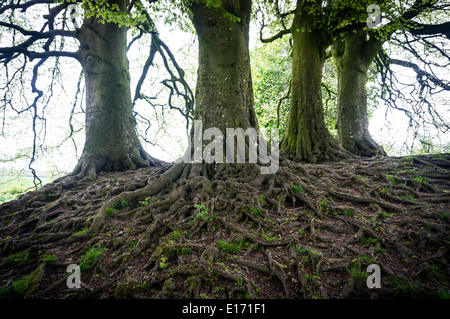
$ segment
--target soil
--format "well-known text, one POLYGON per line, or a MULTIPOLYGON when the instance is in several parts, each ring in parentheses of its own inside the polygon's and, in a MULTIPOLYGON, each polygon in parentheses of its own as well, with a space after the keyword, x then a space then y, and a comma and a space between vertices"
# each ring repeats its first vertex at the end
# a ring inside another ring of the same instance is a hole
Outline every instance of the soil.
POLYGON ((281 161, 278 173, 273 175, 260 175, 258 166, 249 164, 231 165, 171 164, 161 167, 143 168, 131 171, 99 174, 95 181, 61 179, 0 206, 0 298, 87 298, 100 299, 127 298, 216 299, 243 298, 266 299, 449 298, 450 260, 449 248, 450 154, 402 157, 360 158, 321 164, 303 164, 288 160, 281 161), (67 285, 67 266, 71 264, 81 265, 81 289, 70 289, 67 285), (367 267, 373 263, 381 268, 381 288, 369 288, 367 267))

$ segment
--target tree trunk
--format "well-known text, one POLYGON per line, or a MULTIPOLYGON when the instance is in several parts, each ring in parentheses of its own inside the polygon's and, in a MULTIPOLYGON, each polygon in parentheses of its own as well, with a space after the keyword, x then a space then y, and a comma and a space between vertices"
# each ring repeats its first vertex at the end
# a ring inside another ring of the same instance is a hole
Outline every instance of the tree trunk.
POLYGON ((194 119, 202 121, 202 129, 217 128, 225 135, 227 128, 241 128, 245 130, 252 127, 258 132, 258 124, 253 103, 253 94, 249 50, 249 28, 251 8, 251 1, 240 1, 224 0, 219 8, 208 7, 204 4, 192 3, 191 8, 193 15, 192 20, 198 36, 199 46, 199 54, 196 93, 196 104, 194 112, 194 119))
MULTIPOLYGON (((95 178, 97 173, 101 171, 120 171, 142 167, 161 164, 158 160, 148 155, 141 146, 135 130, 135 120, 133 115, 130 88, 130 78, 128 62, 126 55, 126 35, 127 31, 125 27, 120 27, 114 23, 101 23, 98 18, 90 18, 85 21, 80 33, 80 53, 82 67, 85 75, 86 93, 86 137, 83 152, 78 164, 74 170, 74 174, 95 178)), ((125 2, 121 1, 124 8, 125 2)))
POLYGON ((337 126, 338 138, 344 148, 350 152, 359 156, 371 157, 377 155, 386 155, 385 150, 373 140, 368 129, 367 98, 366 85, 368 68, 372 62, 382 45, 382 43, 374 38, 366 40, 366 32, 361 30, 357 33, 351 34, 344 39, 335 43, 333 50, 333 54, 338 73, 338 99, 337 126))
POLYGON ((295 158, 299 160, 313 163, 346 157, 346 153, 334 139, 327 129, 324 119, 322 100, 322 74, 323 64, 325 60, 326 40, 321 30, 314 28, 316 22, 312 15, 297 9, 291 30, 293 38, 293 62, 292 71, 291 104, 287 120, 285 133, 281 143, 281 153, 295 158))

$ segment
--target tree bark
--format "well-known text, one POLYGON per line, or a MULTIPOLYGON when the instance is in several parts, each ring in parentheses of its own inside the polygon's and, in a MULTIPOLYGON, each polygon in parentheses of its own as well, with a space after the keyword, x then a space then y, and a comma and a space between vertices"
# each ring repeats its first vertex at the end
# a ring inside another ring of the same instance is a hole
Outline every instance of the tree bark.
MULTIPOLYGON (((80 59, 85 76, 86 92, 86 131, 84 149, 78 164, 72 174, 77 175, 88 175, 94 179, 99 171, 120 171, 161 164, 161 162, 147 154, 140 143, 135 130, 135 120, 133 115, 130 88, 130 78, 128 62, 126 54, 126 28, 113 23, 101 23, 97 17, 86 19, 80 31, 80 59)), ((125 1, 120 1, 121 10, 126 10, 125 1)))
POLYGON ((295 158, 299 160, 313 163, 347 157, 345 151, 330 134, 325 124, 322 100, 322 71, 328 45, 326 37, 320 28, 315 28, 316 24, 314 16, 302 11, 301 8, 297 8, 291 29, 293 40, 293 63, 292 70, 291 103, 286 125, 286 129, 281 144, 281 153, 295 158))
POLYGON ((333 55, 338 73, 338 97, 337 126, 338 138, 343 147, 350 152, 359 156, 369 157, 379 155, 386 155, 384 149, 375 142, 371 136, 368 128, 367 97, 366 87, 368 68, 381 48, 382 42, 374 38, 366 39, 367 33, 362 30, 355 33, 353 33, 338 41, 334 44, 333 51, 333 55))
POLYGON ((218 128, 225 134, 227 128, 241 128, 245 130, 252 127, 258 132, 258 124, 254 108, 253 94, 249 50, 249 29, 251 9, 251 0, 242 1, 224 0, 220 7, 208 7, 204 4, 193 3, 190 7, 193 14, 192 19, 198 38, 199 57, 196 92, 196 103, 194 113, 194 120, 201 120, 203 130, 210 128, 218 128))

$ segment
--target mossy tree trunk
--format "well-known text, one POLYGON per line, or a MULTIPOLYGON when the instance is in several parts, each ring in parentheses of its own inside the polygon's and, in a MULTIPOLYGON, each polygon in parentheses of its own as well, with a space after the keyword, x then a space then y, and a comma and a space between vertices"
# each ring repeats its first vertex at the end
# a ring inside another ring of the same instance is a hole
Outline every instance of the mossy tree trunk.
POLYGON ((333 55, 338 73, 338 95, 337 126, 338 138, 343 147, 350 152, 359 156, 371 157, 377 155, 386 155, 384 149, 375 142, 371 136, 368 128, 367 97, 366 86, 368 69, 382 46, 382 42, 377 40, 373 37, 368 39, 365 31, 360 30, 356 33, 352 33, 334 44, 333 51, 333 55))
POLYGON ((220 7, 208 7, 204 4, 193 3, 190 7, 193 13, 192 20, 198 37, 199 47, 199 54, 194 119, 202 121, 202 129, 217 128, 225 135, 227 128, 241 128, 245 130, 252 128, 258 131, 258 124, 254 108, 252 83, 249 50, 249 29, 251 9, 251 0, 240 1, 224 0, 220 7))
MULTIPOLYGON (((78 164, 72 174, 84 176, 88 175, 93 178, 101 171, 119 171, 160 164, 158 160, 147 154, 140 143, 135 130, 135 120, 133 115, 130 88, 130 78, 128 60, 126 55, 127 41, 127 31, 125 27, 120 27, 114 23, 101 23, 98 18, 93 17, 85 20, 80 32, 80 59, 85 76, 86 94, 86 136, 83 152, 78 164)), ((126 1, 118 1, 122 11, 126 9, 126 1)))
POLYGON ((291 103, 286 125, 286 129, 281 144, 281 153, 295 158, 299 160, 313 163, 346 157, 346 152, 331 135, 326 126, 324 118, 322 99, 322 71, 328 45, 328 40, 324 32, 318 27, 314 16, 298 8, 296 11, 291 31, 293 39, 293 61, 292 72, 291 103))

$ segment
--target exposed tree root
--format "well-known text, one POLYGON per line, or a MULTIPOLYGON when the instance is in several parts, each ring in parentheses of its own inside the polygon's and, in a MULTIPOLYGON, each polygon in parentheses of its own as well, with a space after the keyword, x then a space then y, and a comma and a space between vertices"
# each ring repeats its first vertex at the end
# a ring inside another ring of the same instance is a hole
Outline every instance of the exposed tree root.
POLYGON ((386 156, 387 155, 383 147, 377 144, 369 135, 369 137, 365 136, 367 137, 351 140, 352 146, 345 146, 346 149, 353 154, 363 157, 386 156))
POLYGON ((2 297, 18 297, 17 282, 29 275, 29 286, 25 293, 26 297, 127 298, 331 298, 369 297, 376 293, 380 297, 448 294, 449 266, 449 172, 450 154, 443 155, 396 158, 351 159, 340 163, 303 164, 284 159, 276 175, 261 175, 258 165, 244 164, 227 165, 175 164, 126 172, 102 174, 93 182, 77 181, 68 189, 57 183, 0 206, 0 280, 2 297), (84 264, 81 289, 68 289, 65 283, 65 269, 69 263, 84 264), (375 263, 382 268, 382 290, 368 290, 365 282, 367 265, 375 263), (99 257, 86 266, 87 251, 97 251, 99 257))

